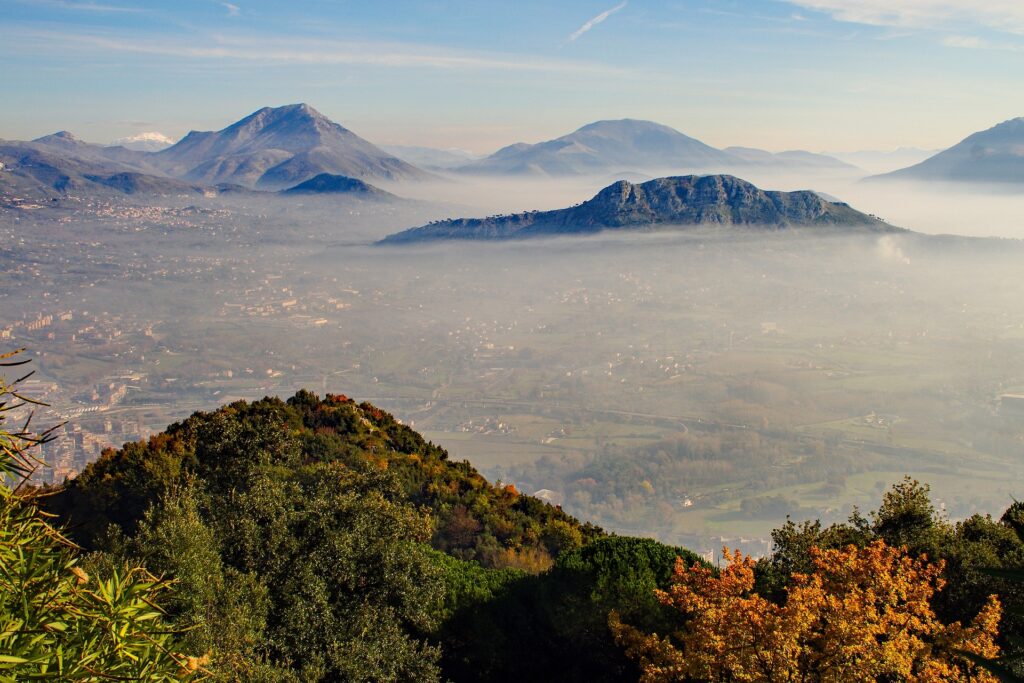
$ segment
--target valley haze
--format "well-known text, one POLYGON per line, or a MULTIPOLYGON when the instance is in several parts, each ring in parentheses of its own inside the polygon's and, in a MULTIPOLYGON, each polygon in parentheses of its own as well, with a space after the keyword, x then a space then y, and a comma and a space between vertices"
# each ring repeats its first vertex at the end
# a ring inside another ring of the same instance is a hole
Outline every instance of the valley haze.
MULTIPOLYGON (((385 406, 491 476, 554 496, 568 510, 609 527, 713 550, 718 536, 753 538, 749 550, 764 553, 767 531, 788 513, 839 519, 901 471, 930 480, 953 515, 994 507, 1013 493, 995 470, 1016 465, 1005 458, 1016 424, 999 402, 1024 382, 1009 350, 1021 333, 1017 240, 967 239, 971 235, 1016 235, 1017 224, 987 221, 1022 199, 1004 184, 861 181, 867 173, 830 157, 710 146, 665 126, 637 120, 597 122, 550 143, 514 146, 477 161, 434 155, 429 171, 400 160, 304 104, 262 109, 215 133, 194 133, 157 152, 92 145, 67 132, 1 146, 4 238, 20 247, 8 255, 3 294, 5 337, 38 350, 40 384, 57 418, 81 423, 97 445, 134 437, 211 403, 303 388, 341 389, 385 406), (637 496, 621 473, 608 491, 582 490, 579 483, 620 462, 642 471, 651 455, 696 438, 714 438, 754 462, 737 468, 727 458, 707 472, 678 468, 662 473, 655 497, 637 496), (785 499, 762 518, 740 514, 741 503, 785 499), (582 335, 593 341, 584 352, 572 341, 582 335), (526 236, 545 236, 535 247, 520 240, 526 236), (375 241, 405 248, 376 250, 375 241), (438 243, 451 238, 479 244, 438 243)), ((53 447, 54 480, 78 471, 97 451, 87 446, 53 447)), ((1012 127, 988 146, 1016 144, 1012 127)))

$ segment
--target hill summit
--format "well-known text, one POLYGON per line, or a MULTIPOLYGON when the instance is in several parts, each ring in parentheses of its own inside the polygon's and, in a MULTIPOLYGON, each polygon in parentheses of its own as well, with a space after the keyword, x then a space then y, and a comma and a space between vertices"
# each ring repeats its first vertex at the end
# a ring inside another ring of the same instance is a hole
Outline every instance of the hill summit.
POLYGON ((593 233, 605 230, 630 229, 651 229, 670 226, 758 226, 776 229, 795 227, 854 228, 871 231, 894 231, 899 230, 876 218, 857 211, 844 203, 828 201, 813 191, 782 192, 762 190, 748 182, 730 175, 688 175, 656 179, 636 185, 622 179, 606 187, 591 199, 571 208, 540 212, 529 212, 478 219, 451 219, 411 229, 386 237, 383 243, 397 243, 447 239, 499 240, 543 236, 593 233))

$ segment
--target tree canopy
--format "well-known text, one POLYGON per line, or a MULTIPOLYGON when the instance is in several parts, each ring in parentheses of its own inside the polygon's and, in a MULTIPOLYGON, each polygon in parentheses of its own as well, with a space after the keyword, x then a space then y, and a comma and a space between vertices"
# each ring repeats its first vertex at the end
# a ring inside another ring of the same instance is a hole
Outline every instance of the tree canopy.
POLYGON ((705 566, 677 563, 669 590, 656 593, 661 603, 679 611, 687 619, 676 636, 651 635, 624 623, 615 611, 608 619, 618 641, 641 665, 643 683, 678 681, 776 681, 811 680, 826 683, 891 680, 918 681, 997 681, 959 652, 994 658, 1000 651, 995 641, 1002 607, 993 595, 969 625, 941 623, 930 604, 935 592, 942 588, 942 563, 929 564, 924 558, 914 558, 880 540, 861 547, 809 551, 810 572, 793 574, 782 605, 754 593, 754 562, 735 552, 726 568, 717 574, 705 566))

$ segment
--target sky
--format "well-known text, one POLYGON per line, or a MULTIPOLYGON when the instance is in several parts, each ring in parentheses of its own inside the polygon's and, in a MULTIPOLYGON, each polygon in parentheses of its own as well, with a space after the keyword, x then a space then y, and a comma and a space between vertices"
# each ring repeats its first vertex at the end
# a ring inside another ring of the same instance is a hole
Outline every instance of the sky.
POLYGON ((304 101, 374 143, 460 148, 483 154, 517 141, 534 142, 563 135, 593 120, 630 117, 658 121, 715 146, 743 145, 775 150, 849 151, 906 147, 946 148, 969 134, 1024 113, 1024 0, 470 0, 278 1, 242 0, 0 0, 0 139, 28 139, 64 129, 95 143, 155 130, 176 138, 192 130, 217 130, 259 108, 304 101))

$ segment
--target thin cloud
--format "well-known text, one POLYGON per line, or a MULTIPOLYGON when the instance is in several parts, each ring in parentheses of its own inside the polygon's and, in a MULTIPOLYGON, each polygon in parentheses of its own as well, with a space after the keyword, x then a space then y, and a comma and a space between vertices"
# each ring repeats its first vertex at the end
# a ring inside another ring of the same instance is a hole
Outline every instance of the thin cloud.
POLYGON ((940 28, 952 25, 972 24, 1010 33, 1024 33, 1024 3, 1019 0, 788 0, 791 4, 811 10, 823 12, 841 21, 878 26, 892 26, 912 28, 940 28))
POLYGON ((1024 46, 1000 42, 993 42, 974 36, 951 35, 944 38, 942 42, 944 46, 954 48, 962 49, 985 50, 994 50, 1016 52, 1024 51, 1024 46))
POLYGON ((947 36, 943 41, 943 46, 968 49, 982 49, 990 47, 988 42, 975 36, 966 36, 955 35, 947 36))
POLYGON ((573 42, 599 24, 603 22, 613 14, 621 10, 628 4, 628 0, 624 0, 623 2, 597 15, 586 22, 568 37, 568 42, 573 42))
POLYGON ((575 74, 618 75, 630 73, 627 69, 577 61, 523 58, 519 56, 446 50, 406 44, 353 43, 292 38, 240 37, 221 35, 190 40, 158 40, 106 34, 47 31, 30 32, 22 30, 11 33, 0 29, 0 35, 12 44, 21 43, 25 51, 42 46, 60 45, 65 50, 94 54, 98 52, 123 53, 261 64, 290 65, 327 65, 344 64, 404 68, 429 68, 441 70, 536 72, 575 74))
POLYGON ((20 0, 24 4, 77 11, 108 13, 133 13, 143 11, 138 8, 103 4, 94 2, 78 2, 70 0, 20 0))
POLYGON ((227 2, 221 2, 222 6, 227 10, 229 16, 235 17, 241 15, 241 9, 238 5, 227 2))

